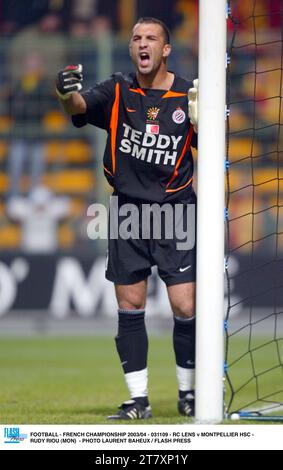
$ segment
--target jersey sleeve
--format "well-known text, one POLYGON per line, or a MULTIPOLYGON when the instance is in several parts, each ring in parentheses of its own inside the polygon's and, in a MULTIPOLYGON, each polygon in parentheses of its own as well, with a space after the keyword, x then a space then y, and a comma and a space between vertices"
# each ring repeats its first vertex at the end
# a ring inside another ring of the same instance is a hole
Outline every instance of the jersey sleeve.
POLYGON ((111 111, 115 95, 115 81, 113 77, 90 88, 81 94, 86 103, 87 108, 85 114, 72 115, 72 122, 75 127, 81 127, 87 124, 93 125, 108 131, 110 122, 111 111))

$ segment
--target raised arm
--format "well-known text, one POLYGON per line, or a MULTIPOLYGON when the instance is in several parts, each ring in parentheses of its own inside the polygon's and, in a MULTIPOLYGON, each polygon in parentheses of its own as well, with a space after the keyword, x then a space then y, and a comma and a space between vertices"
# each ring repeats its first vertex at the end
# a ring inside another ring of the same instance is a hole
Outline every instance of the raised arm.
POLYGON ((82 82, 83 78, 82 71, 82 64, 76 65, 71 65, 60 71, 57 76, 56 85, 56 92, 58 96, 60 102, 65 111, 68 115, 72 115, 83 114, 86 112, 86 103, 84 99, 79 92, 82 88, 82 82))

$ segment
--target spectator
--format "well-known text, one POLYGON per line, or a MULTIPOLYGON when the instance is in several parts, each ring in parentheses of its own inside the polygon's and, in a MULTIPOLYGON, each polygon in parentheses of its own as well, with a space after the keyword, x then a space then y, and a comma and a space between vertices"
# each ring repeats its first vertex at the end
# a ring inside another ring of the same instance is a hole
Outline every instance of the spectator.
POLYGON ((28 161, 31 179, 30 184, 31 188, 35 187, 40 181, 44 168, 44 145, 41 134, 41 121, 47 110, 55 107, 55 99, 52 95, 50 86, 44 75, 43 62, 42 58, 36 53, 31 53, 25 56, 21 78, 13 84, 9 83, 4 89, 1 94, 6 98, 7 110, 13 121, 13 126, 11 135, 10 152, 8 158, 8 170, 10 182, 8 196, 11 197, 18 195, 21 191, 20 183, 24 170, 24 165, 26 160, 28 161))
POLYGON ((19 80, 23 64, 23 58, 28 54, 35 53, 41 57, 44 64, 46 64, 45 73, 47 78, 53 79, 54 75, 66 60, 66 50, 67 46, 65 38, 61 30, 61 20, 59 14, 51 13, 42 17, 38 24, 30 26, 21 31, 11 40, 9 49, 7 55, 9 62, 9 75, 19 80))
POLYGON ((58 221, 68 215, 70 208, 70 202, 68 198, 64 197, 55 197, 49 189, 43 186, 38 186, 33 189, 27 198, 23 197, 13 198, 7 205, 7 213, 10 218, 20 222, 22 225, 22 234, 21 247, 24 252, 36 254, 36 253, 45 254, 55 252, 58 248, 58 221))

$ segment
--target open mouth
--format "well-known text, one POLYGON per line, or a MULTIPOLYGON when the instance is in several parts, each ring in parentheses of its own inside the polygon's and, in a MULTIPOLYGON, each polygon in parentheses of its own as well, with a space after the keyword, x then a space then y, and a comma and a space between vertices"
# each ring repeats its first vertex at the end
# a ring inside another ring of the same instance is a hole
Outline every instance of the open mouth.
POLYGON ((146 52, 141 52, 139 55, 140 60, 142 67, 146 67, 149 63, 150 57, 148 53, 146 52))

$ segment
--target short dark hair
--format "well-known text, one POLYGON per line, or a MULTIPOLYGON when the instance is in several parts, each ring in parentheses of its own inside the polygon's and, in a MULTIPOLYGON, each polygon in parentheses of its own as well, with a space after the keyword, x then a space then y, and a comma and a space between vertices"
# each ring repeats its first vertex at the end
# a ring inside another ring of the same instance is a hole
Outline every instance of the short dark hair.
POLYGON ((156 18, 152 17, 142 17, 137 20, 137 24, 151 24, 151 23, 160 25, 163 31, 164 36, 166 45, 167 44, 170 44, 170 32, 168 28, 164 22, 156 18))

